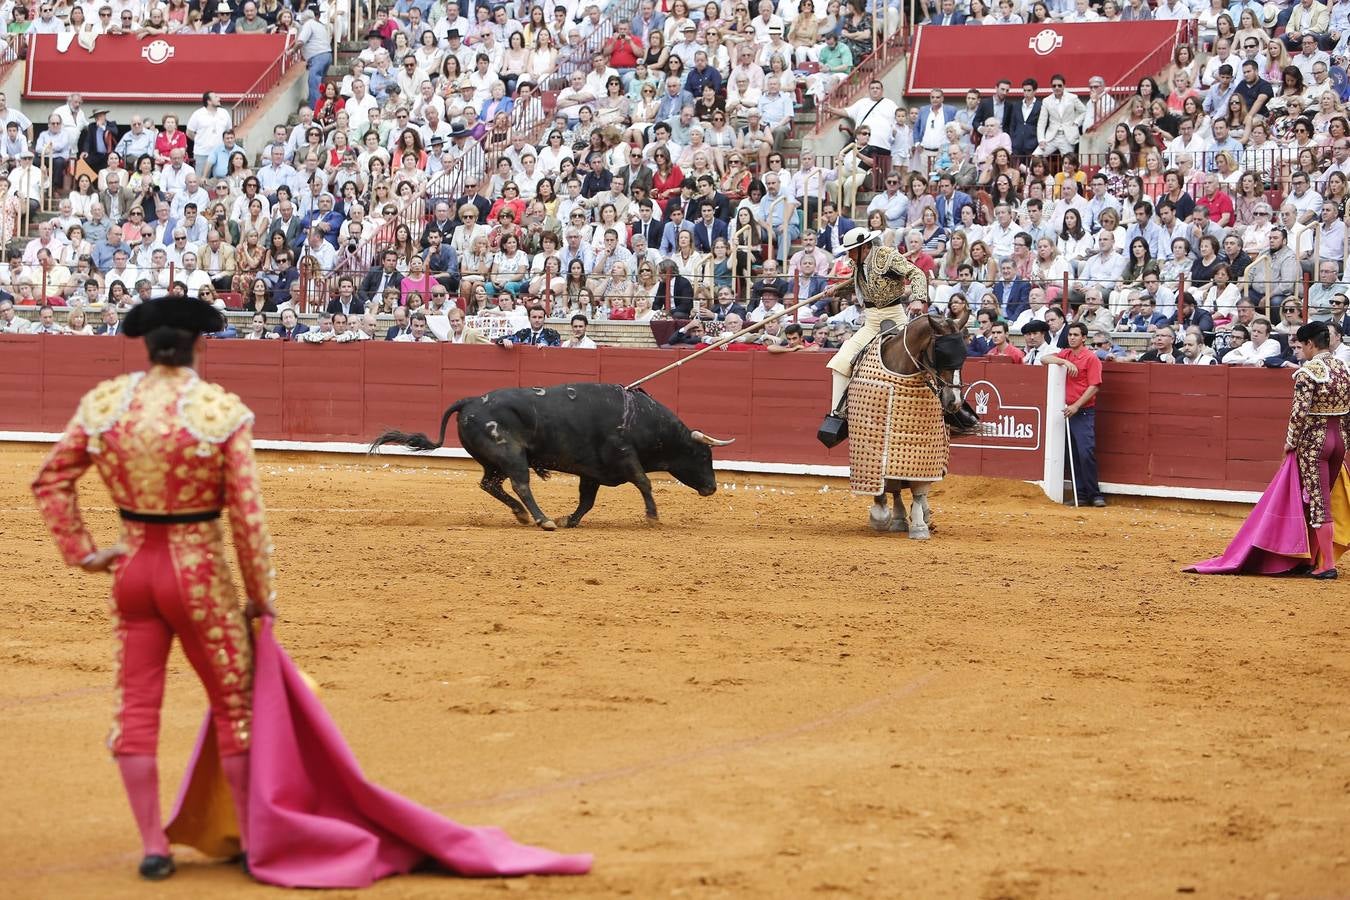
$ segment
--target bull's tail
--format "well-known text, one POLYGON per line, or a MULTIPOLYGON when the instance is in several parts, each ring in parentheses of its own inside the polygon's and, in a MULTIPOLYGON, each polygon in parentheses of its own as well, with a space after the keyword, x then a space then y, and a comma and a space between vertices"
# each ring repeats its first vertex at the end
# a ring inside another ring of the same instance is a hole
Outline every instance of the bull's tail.
POLYGON ((393 444, 405 446, 415 451, 423 452, 441 448, 444 443, 450 419, 466 405, 471 398, 464 398, 449 406, 443 416, 437 441, 433 443, 426 433, 410 433, 394 430, 385 431, 373 441, 368 452, 375 453, 382 445, 393 444))

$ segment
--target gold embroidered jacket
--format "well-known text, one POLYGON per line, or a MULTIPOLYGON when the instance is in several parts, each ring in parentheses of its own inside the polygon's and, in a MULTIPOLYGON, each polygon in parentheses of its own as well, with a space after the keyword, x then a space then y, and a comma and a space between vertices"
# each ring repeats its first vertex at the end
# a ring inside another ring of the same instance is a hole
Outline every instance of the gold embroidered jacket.
POLYGON ((64 433, 43 464, 33 485, 38 506, 68 565, 77 565, 96 548, 80 513, 75 483, 93 463, 118 507, 138 513, 179 514, 216 510, 227 510, 247 596, 257 605, 270 604, 273 598, 272 544, 266 524, 252 445, 252 413, 237 396, 200 379, 187 368, 156 367, 148 372, 125 375, 103 382, 85 395, 64 433))
POLYGON ((897 249, 875 245, 854 273, 855 285, 866 305, 881 308, 897 305, 905 301, 907 296, 927 298, 927 276, 897 249))
POLYGON ((1340 418, 1350 415, 1350 369, 1328 352, 1318 354, 1294 371, 1294 398, 1286 438, 1288 444, 1298 449, 1303 449, 1315 432, 1317 446, 1308 446, 1309 451, 1321 451, 1320 442, 1325 420, 1340 418))

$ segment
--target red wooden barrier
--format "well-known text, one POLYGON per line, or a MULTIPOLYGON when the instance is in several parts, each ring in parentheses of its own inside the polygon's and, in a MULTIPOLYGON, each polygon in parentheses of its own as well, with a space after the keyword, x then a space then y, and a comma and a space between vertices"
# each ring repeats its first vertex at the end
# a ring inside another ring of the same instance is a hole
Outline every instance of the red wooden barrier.
MULTIPOLYGON (((364 443, 387 427, 436 433, 444 408, 457 399, 504 386, 545 386, 574 380, 625 384, 671 361, 671 351, 604 348, 594 351, 484 346, 368 343, 322 346, 237 340, 209 342, 199 365, 203 376, 238 393, 257 415, 255 434, 262 439, 364 443)), ((1291 389, 1288 373, 1265 370, 1107 363, 1098 410, 1098 446, 1101 480, 1109 483, 1250 491, 1263 489, 1279 463, 1291 389)), ((777 355, 755 352, 721 352, 648 383, 649 392, 693 427, 737 442, 716 452, 719 459, 766 463, 847 466, 847 447, 826 450, 814 437, 830 395, 823 353, 777 355)), ((144 346, 135 341, 59 336, 0 335, 0 430, 55 433, 65 426, 80 396, 100 379, 146 368, 144 346)), ((980 410, 987 434, 953 442, 952 472, 1031 480, 1042 479, 1046 430, 1063 426, 1045 420, 1046 369, 970 359, 965 368, 966 399, 980 410)), ((458 446, 452 426, 446 445, 458 446)))

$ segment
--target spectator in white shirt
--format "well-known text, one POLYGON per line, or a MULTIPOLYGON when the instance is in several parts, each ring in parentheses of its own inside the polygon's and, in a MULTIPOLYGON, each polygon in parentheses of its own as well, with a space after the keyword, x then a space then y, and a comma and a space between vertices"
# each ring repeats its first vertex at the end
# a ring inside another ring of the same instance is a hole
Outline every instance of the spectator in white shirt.
POLYGON ((1264 366, 1267 359, 1278 358, 1283 354, 1280 342, 1271 336, 1272 327, 1270 320, 1263 317, 1256 317, 1249 324, 1251 339, 1228 352, 1223 359, 1224 364, 1254 367, 1264 366))
POLYGON ((576 314, 571 317, 570 324, 572 336, 562 343, 562 347, 573 349, 597 349, 596 343, 587 334, 589 321, 585 315, 576 314))

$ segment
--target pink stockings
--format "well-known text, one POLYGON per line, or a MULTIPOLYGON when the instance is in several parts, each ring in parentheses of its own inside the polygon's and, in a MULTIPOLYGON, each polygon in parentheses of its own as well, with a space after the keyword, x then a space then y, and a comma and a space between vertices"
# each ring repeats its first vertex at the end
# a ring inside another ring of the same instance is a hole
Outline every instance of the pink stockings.
MULTIPOLYGON (((116 755, 116 759, 128 798, 143 843, 143 855, 170 855, 169 844, 164 832, 161 817, 156 756, 151 755, 116 755)), ((248 756, 244 753, 222 757, 221 765, 233 797, 239 824, 242 846, 247 847, 248 756)))
POLYGON ((156 757, 152 755, 117 755, 116 759, 135 820, 141 836, 144 856, 157 855, 168 856, 170 852, 167 838, 164 833, 161 818, 156 757))

